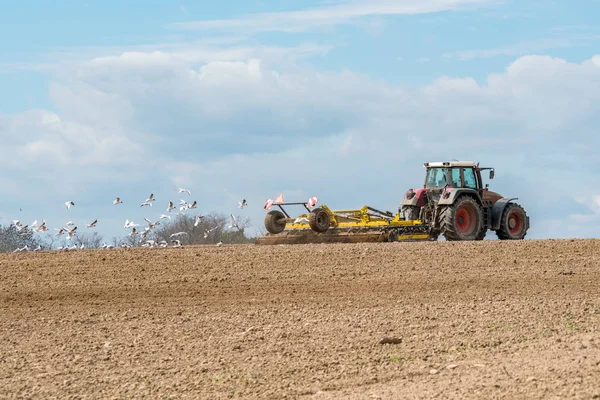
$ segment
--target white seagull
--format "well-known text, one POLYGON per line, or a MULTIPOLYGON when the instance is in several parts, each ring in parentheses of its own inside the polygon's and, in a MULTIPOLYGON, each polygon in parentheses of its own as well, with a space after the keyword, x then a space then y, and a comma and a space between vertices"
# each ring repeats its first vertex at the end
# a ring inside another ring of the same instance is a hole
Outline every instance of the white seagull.
POLYGON ((146 203, 147 202, 155 201, 154 196, 154 195, 152 192, 149 197, 146 199, 146 203))
POLYGON ((86 226, 89 228, 93 228, 97 226, 96 225, 98 221, 97 219, 95 220, 86 226))
POLYGON ((47 225, 46 227, 46 222, 47 221, 43 220, 41 225, 35 230, 38 232, 44 232, 48 230, 47 225))
POLYGON ((160 217, 160 219, 171 219, 171 217, 167 215, 163 214, 161 214, 160 217))
POLYGON ((201 223, 204 218, 204 216, 200 214, 198 214, 195 219, 194 226, 199 226, 197 225, 201 223))
POLYGON ((185 235, 189 234, 186 232, 182 232, 184 231, 180 232, 174 233, 169 236, 170 238, 180 236, 185 234, 185 235))
POLYGON ((247 206, 247 202, 246 199, 241 200, 243 201, 238 201, 238 208, 242 209, 243 208, 246 206, 247 206))
POLYGON ((121 197, 116 197, 116 198, 113 202, 112 204, 116 205, 117 204, 122 204, 122 202, 120 198, 121 197))
POLYGON ((70 209, 71 207, 75 205, 76 204, 72 201, 68 201, 64 203, 67 209, 70 209))
POLYGON ((240 229, 233 214, 231 214, 231 223, 229 227, 230 228, 235 228, 240 229))
POLYGON ((144 218, 145 220, 148 224, 148 228, 151 229, 160 224, 160 221, 154 222, 154 223, 150 220, 148 218, 144 218))
POLYGON ((210 229, 206 230, 205 229, 204 236, 205 239, 208 238, 208 237, 210 233, 211 232, 219 227, 219 225, 216 226, 210 229))
POLYGON ((71 229, 72 230, 67 230, 67 239, 70 240, 76 233, 77 228, 76 226, 71 229))
POLYGON ((178 191, 178 193, 183 193, 187 192, 190 197, 191 195, 191 194, 190 190, 182 188, 179 188, 178 191))
POLYGON ((135 224, 133 221, 129 221, 127 218, 125 222, 124 228, 129 228, 137 226, 139 226, 139 224, 135 224))
POLYGON ((169 201, 168 205, 167 212, 169 212, 174 209, 176 208, 173 203, 172 201, 169 201))

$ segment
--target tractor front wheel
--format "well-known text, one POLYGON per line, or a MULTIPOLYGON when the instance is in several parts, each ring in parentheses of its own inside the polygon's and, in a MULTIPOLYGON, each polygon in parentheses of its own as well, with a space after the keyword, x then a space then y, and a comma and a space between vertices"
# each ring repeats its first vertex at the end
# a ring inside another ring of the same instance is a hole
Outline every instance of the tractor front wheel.
POLYGON ((326 210, 322 208, 316 208, 310 212, 309 217, 309 225, 311 229, 319 233, 325 232, 329 229, 330 225, 330 217, 326 210))
POLYGON ((440 231, 448 241, 477 240, 482 230, 483 221, 481 209, 478 203, 472 197, 462 195, 453 204, 445 207, 441 210, 440 217, 440 231))
POLYGON ((518 203, 508 203, 503 210, 500 222, 500 228, 495 232, 500 240, 519 240, 524 238, 527 232, 527 217, 524 209, 518 203))
POLYGON ((285 220, 285 216, 282 212, 277 210, 273 210, 266 214, 264 222, 265 227, 269 233, 273 234, 277 234, 282 232, 285 228, 286 224, 285 220))

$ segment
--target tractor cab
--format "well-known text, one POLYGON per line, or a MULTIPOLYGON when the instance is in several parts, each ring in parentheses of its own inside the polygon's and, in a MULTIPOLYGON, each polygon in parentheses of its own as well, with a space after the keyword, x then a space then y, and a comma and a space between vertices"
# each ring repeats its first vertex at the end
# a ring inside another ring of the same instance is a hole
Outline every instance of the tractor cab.
POLYGON ((481 171, 485 169, 490 169, 489 179, 493 179, 494 174, 494 170, 491 168, 479 168, 478 164, 471 162, 436 162, 434 163, 425 163, 426 173, 424 187, 426 189, 461 188, 467 188, 477 190, 483 189, 483 184, 481 176, 481 171))

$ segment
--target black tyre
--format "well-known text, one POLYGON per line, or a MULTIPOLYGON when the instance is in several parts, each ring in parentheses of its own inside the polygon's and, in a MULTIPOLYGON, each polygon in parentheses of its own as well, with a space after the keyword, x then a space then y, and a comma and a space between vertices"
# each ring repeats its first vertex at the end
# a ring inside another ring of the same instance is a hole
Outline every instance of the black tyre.
POLYGON ((269 233, 276 234, 281 233, 285 228, 286 224, 285 220, 285 216, 282 212, 277 210, 273 210, 266 214, 264 222, 265 227, 269 233))
POLYGON ((328 213, 322 208, 313 209, 309 215, 309 225, 311 228, 313 230, 320 233, 324 232, 328 230, 330 226, 330 217, 328 213))
POLYGON ((482 231, 483 225, 482 211, 478 203, 472 197, 463 195, 456 199, 453 204, 443 208, 440 214, 440 231, 448 241, 477 240, 482 231))
POLYGON ((527 218, 525 210, 517 203, 508 203, 503 210, 500 221, 500 228, 495 232, 500 240, 523 240, 526 235, 528 227, 527 226, 527 218))
POLYGON ((407 221, 416 220, 418 220, 420 216, 420 207, 416 206, 402 206, 401 209, 401 213, 407 221))
POLYGON ((484 227, 483 227, 475 239, 476 240, 484 240, 487 234, 487 229, 484 227))

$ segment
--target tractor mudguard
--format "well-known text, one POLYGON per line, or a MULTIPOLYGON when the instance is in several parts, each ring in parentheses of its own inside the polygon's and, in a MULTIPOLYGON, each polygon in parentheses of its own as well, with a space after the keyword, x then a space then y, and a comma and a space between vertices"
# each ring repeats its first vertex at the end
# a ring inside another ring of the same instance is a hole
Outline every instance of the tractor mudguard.
POLYGON ((426 190, 421 188, 421 189, 414 190, 412 189, 407 192, 403 198, 402 203, 401 201, 401 206, 415 206, 422 207, 424 204, 424 195, 426 190))
POLYGON ((478 194, 476 190, 471 189, 459 188, 446 188, 442 194, 438 202, 438 205, 452 205, 459 196, 463 194, 467 194, 472 195, 476 199, 479 204, 482 204, 478 194), (445 197, 448 192, 448 197, 445 197))
POLYGON ((500 229, 500 223, 501 223, 500 219, 505 208, 507 204, 514 200, 519 198, 502 198, 497 200, 492 207, 491 213, 492 221, 491 230, 496 230, 500 229))

